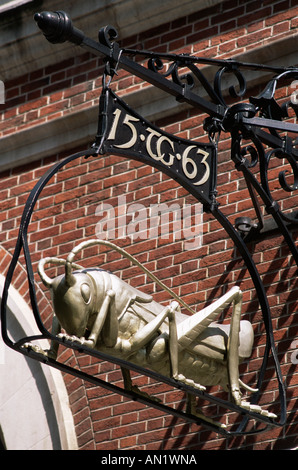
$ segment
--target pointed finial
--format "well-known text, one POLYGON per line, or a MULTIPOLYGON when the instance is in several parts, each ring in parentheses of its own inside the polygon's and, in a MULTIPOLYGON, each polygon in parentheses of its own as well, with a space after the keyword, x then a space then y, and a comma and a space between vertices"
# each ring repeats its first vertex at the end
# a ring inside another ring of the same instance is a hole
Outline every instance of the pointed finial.
POLYGON ((62 43, 68 40, 69 41, 79 45, 84 40, 84 34, 77 28, 73 27, 72 22, 68 15, 62 11, 49 12, 51 11, 45 11, 40 13, 35 13, 34 18, 38 26, 41 30, 49 42, 54 43, 62 43))

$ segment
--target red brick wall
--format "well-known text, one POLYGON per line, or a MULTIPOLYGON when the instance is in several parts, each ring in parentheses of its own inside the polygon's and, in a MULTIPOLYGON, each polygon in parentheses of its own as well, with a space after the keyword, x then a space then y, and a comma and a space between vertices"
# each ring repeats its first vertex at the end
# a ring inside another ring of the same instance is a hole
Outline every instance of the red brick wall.
MULTIPOLYGON (((80 449, 136 449, 140 450, 175 449, 225 449, 229 448, 266 449, 290 448, 296 446, 298 430, 296 396, 298 375, 297 366, 291 362, 292 344, 297 334, 297 288, 295 263, 281 235, 275 235, 250 245, 251 253, 263 279, 271 309, 276 341, 283 375, 287 386, 288 408, 287 425, 256 436, 241 437, 228 440, 219 435, 101 389, 70 375, 65 376, 80 449)), ((46 256, 66 256, 73 247, 83 240, 96 237, 96 225, 100 220, 94 213, 101 202, 117 206, 118 197, 125 195, 127 204, 139 203, 147 207, 151 204, 178 202, 181 206, 195 203, 194 198, 164 175, 143 164, 111 156, 72 162, 59 172, 43 190, 30 224, 28 238, 35 273, 38 260, 46 256)), ((199 309, 234 285, 239 285, 244 293, 243 317, 251 321, 255 332, 255 342, 252 357, 241 368, 245 382, 254 386, 264 353, 265 332, 254 287, 247 269, 226 233, 212 216, 204 213, 202 246, 194 250, 184 250, 183 240, 148 239, 131 242, 129 237, 115 242, 124 247, 195 309, 199 309)), ((297 23, 297 8, 294 1, 259 2, 228 1, 223 3, 220 15, 212 8, 125 40, 122 45, 162 51, 194 53, 203 56, 227 58, 294 33, 297 23)), ((6 136, 36 125, 97 104, 100 91, 102 67, 100 61, 77 50, 77 55, 65 62, 41 69, 6 83, 6 104, 0 117, 0 136, 6 136)), ((1 173, 1 232, 0 273, 5 274, 15 244, 24 203, 35 183, 48 168, 67 154, 63 153, 1 173)), ((221 137, 218 172, 218 198, 223 212, 233 222, 238 215, 254 216, 247 189, 230 159, 228 133, 221 137)), ((95 248, 87 250, 81 262, 85 266, 100 266, 110 270, 140 289, 153 294, 158 302, 168 302, 169 296, 117 254, 95 248)), ((155 123, 167 131, 186 138, 208 140, 202 128, 203 118, 197 110, 190 109, 155 123)), ((122 384, 119 367, 62 349, 59 360, 113 383, 122 384)), ((165 403, 181 408, 186 399, 182 393, 143 377, 137 377, 136 382, 145 390, 163 399, 165 403)), ((260 404, 279 414, 278 390, 273 364, 269 363, 260 404)), ((285 166, 276 158, 270 175, 276 198, 285 209, 297 207, 297 195, 283 192, 276 183, 276 176, 285 166)), ((138 79, 119 69, 119 75, 113 83, 113 89, 123 96, 146 85, 138 79)), ((41 285, 37 292, 40 310, 46 326, 50 328, 51 312, 47 294, 41 285)), ((204 404, 205 413, 231 426, 239 418, 229 411, 223 418, 218 407, 204 404)), ((20 263, 13 284, 29 303, 24 271, 20 263)), ((280 100, 290 97, 291 90, 285 87, 278 91, 280 100)), ((226 394, 214 388, 210 391, 226 399, 226 394)), ((230 310, 224 320, 229 322, 230 310)), ((258 94, 257 90, 250 90, 250 94, 258 94)), ((294 240, 297 235, 297 228, 293 233, 294 240)))

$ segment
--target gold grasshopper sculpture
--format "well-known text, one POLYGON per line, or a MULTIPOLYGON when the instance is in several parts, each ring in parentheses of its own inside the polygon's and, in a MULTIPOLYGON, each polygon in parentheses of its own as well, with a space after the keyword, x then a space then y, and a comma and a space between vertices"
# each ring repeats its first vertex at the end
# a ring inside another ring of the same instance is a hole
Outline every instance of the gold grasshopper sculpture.
MULTIPOLYGON (((194 312, 179 298, 180 303, 192 311, 192 316, 181 313, 179 304, 176 299, 166 307, 154 301, 152 297, 131 286, 113 274, 98 268, 83 268, 74 263, 75 256, 83 249, 98 244, 104 244, 116 250, 144 269, 151 277, 177 298, 175 294, 166 287, 134 258, 123 250, 110 242, 101 240, 90 240, 81 243, 71 251, 66 260, 58 258, 44 258, 39 262, 38 271, 44 285, 50 289, 55 314, 53 320, 53 334, 79 343, 160 373, 198 389, 205 390, 206 386, 220 385, 226 390, 230 390, 234 403, 245 409, 273 418, 277 416, 242 399, 241 387, 251 392, 257 391, 242 382, 239 377, 239 363, 251 355, 254 338, 252 326, 249 321, 241 320, 242 293, 239 287, 235 286, 213 303, 200 311, 194 312), (45 272, 45 264, 65 265, 65 273, 52 279, 45 272), (231 325, 213 322, 223 310, 233 303, 231 325), (61 332, 62 327, 66 332, 61 332)), ((125 389, 139 390, 132 385, 129 370, 122 368, 125 389)), ((188 395, 188 411, 199 416, 203 416, 195 412, 195 395, 188 395)), ((50 350, 44 353, 56 359, 59 344, 53 340, 50 350)))

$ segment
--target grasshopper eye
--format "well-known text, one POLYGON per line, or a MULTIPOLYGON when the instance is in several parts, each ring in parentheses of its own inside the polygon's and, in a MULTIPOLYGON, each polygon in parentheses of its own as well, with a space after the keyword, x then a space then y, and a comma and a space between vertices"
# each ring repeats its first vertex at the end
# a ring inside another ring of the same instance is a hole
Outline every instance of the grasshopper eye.
POLYGON ((82 297, 85 303, 87 304, 90 302, 91 296, 91 292, 89 284, 83 283, 80 288, 82 297))

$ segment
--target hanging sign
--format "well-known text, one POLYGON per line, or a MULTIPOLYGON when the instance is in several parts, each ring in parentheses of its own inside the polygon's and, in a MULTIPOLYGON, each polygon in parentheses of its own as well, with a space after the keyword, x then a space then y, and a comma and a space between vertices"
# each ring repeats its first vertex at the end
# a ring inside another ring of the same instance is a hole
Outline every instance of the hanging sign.
POLYGON ((129 157, 146 163, 159 169, 181 184, 189 191, 200 197, 202 203, 211 204, 213 192, 215 188, 216 158, 215 146, 211 143, 204 143, 187 140, 165 132, 146 120, 127 105, 109 89, 103 94, 100 106, 100 118, 99 133, 97 137, 97 146, 100 142, 100 153, 111 154, 129 157))

